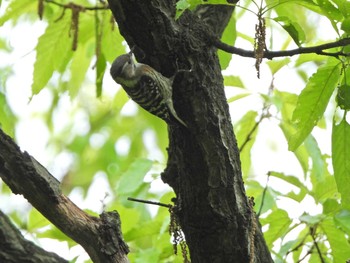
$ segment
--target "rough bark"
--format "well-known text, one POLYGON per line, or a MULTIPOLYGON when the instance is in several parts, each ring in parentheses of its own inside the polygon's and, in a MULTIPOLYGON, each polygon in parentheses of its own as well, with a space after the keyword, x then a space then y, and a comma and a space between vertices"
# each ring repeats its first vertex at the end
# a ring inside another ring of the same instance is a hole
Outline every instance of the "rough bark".
MULTIPOLYGON (((0 128, 0 176, 3 180, 11 189, 14 194, 21 194, 44 216, 64 233, 82 246, 89 255, 92 260, 96 263, 120 262, 121 263, 128 262, 126 255, 128 252, 128 248, 124 242, 121 235, 119 214, 116 212, 106 212, 100 215, 100 219, 89 215, 80 209, 65 196, 61 192, 59 183, 45 168, 26 152, 22 152, 9 136, 7 136, 0 128)), ((10 240, 4 239, 8 242, 0 242, 0 251, 5 251, 10 240)), ((17 253, 21 253, 21 246, 17 246, 13 249, 18 249, 17 253)), ((0 258, 0 262, 9 262, 3 261, 0 258)))
POLYGON ((169 134, 168 165, 162 176, 163 181, 169 184, 174 190, 177 196, 176 210, 189 247, 192 262, 273 262, 265 243, 249 201, 245 194, 241 172, 239 154, 224 92, 223 80, 216 50, 210 43, 214 35, 220 38, 234 7, 206 6, 193 12, 185 12, 179 19, 175 20, 175 2, 168 0, 109 0, 110 7, 118 24, 121 33, 135 53, 138 60, 151 65, 166 76, 173 76, 177 69, 191 69, 191 71, 177 74, 174 84, 174 103, 178 116, 187 123, 188 127, 169 126, 169 134))
POLYGON ((68 261, 60 257, 54 253, 48 252, 37 246, 34 243, 27 240, 23 237, 18 229, 14 226, 6 215, 0 211, 0 262, 12 263, 16 263, 20 262, 25 263, 68 263, 68 261))
POLYGON ((32 242, 27 240, 23 237, 19 231, 11 222, 4 213, 0 212, 0 262, 12 263, 16 263, 20 262, 25 263, 68 263, 68 261, 60 257, 54 253, 48 252, 41 248, 37 246, 32 242))

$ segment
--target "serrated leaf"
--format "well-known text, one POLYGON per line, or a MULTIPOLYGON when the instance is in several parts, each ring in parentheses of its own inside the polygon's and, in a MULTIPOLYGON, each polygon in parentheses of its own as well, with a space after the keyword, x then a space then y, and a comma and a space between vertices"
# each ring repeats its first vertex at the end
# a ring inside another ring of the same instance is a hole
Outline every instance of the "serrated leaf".
POLYGON ((120 178, 117 192, 128 193, 130 193, 136 190, 143 183, 143 179, 146 174, 151 168, 153 164, 154 163, 150 160, 146 159, 137 159, 130 165, 127 171, 123 173, 122 177, 120 178))
POLYGON ((330 98, 339 80, 341 72, 341 64, 334 60, 330 60, 327 64, 319 68, 316 73, 312 75, 304 89, 299 96, 296 108, 293 114, 293 120, 297 126, 297 131, 289 139, 289 150, 293 151, 297 149, 300 145, 311 132, 314 127, 321 118, 328 104, 330 98))
POLYGON ((44 33, 39 39, 36 49, 36 60, 34 66, 33 79, 32 90, 33 94, 37 94, 44 88, 55 71, 62 67, 62 64, 67 62, 67 56, 71 56, 72 53, 71 48, 71 40, 69 40, 69 30, 71 25, 71 21, 69 15, 65 15, 62 19, 54 23, 49 24, 44 33))
POLYGON ((344 117, 343 119, 338 125, 333 122, 332 139, 332 160, 334 172, 334 175, 338 190, 341 194, 343 207, 350 209, 350 193, 349 195, 350 179, 350 126, 344 117))

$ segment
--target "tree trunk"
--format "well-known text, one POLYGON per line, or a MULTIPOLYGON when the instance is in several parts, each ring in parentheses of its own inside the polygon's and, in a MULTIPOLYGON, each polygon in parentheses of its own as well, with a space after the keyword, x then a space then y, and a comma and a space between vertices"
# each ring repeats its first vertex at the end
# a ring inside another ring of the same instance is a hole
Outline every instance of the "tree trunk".
POLYGON ((201 6, 194 12, 186 11, 179 19, 175 21, 175 2, 168 0, 109 0, 109 4, 122 34, 134 52, 139 61, 150 65, 167 77, 175 75, 176 71, 186 69, 191 71, 180 72, 176 76, 173 88, 174 106, 181 119, 185 121, 189 127, 169 126, 169 134, 168 165, 162 176, 163 181, 169 184, 174 190, 177 196, 175 211, 186 238, 192 262, 273 262, 264 240, 250 202, 245 194, 240 165, 239 153, 230 118, 228 105, 224 93, 223 80, 216 50, 211 44, 212 37, 220 37, 233 11, 233 6, 201 6))
MULTIPOLYGON (((103 212, 99 217, 95 217, 88 214, 80 209, 64 195, 61 192, 59 182, 38 162, 26 152, 22 152, 10 137, 8 137, 0 128, 0 176, 9 187, 14 194, 21 194, 44 216, 64 233, 82 246, 86 251, 94 263, 125 263, 129 262, 126 256, 129 250, 122 237, 121 230, 121 225, 119 215, 116 211, 110 212, 103 212)), ((23 249, 21 245, 25 245, 27 249, 31 249, 34 253, 34 244, 28 246, 28 242, 23 241, 19 244, 15 246, 17 240, 20 240, 19 234, 13 231, 4 233, 0 232, 0 250, 6 253, 0 253, 0 262, 12 262, 7 260, 8 259, 27 252, 28 259, 32 256, 25 248, 23 249)), ((7 224, 9 223, 0 218, 0 228, 4 232, 2 221, 7 224)), ((50 257, 49 253, 40 253, 42 257, 50 257)), ((16 261, 19 262, 34 262, 29 259, 27 261, 16 261)), ((53 261, 35 261, 38 262, 55 262, 53 261)), ((53 255, 51 260, 57 260, 53 255)), ((40 251, 38 247, 35 251, 40 251)))

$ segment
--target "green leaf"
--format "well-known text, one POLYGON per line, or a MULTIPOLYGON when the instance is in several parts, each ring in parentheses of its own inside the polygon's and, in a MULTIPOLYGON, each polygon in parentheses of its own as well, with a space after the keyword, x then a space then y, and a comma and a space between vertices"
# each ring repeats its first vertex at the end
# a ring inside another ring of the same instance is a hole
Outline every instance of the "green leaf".
POLYGON ((293 120, 297 126, 297 131, 289 139, 289 150, 293 151, 297 149, 300 145, 311 132, 314 127, 321 118, 328 104, 330 98, 339 80, 341 72, 341 66, 339 62, 333 59, 318 69, 316 73, 312 75, 304 89, 299 96, 297 105, 293 115, 293 120))
POLYGON ((239 148, 241 152, 242 172, 244 176, 247 176, 251 165, 251 159, 250 155, 251 151, 250 151, 255 141, 258 128, 253 131, 254 127, 255 127, 256 123, 257 112, 253 111, 250 111, 245 114, 237 124, 235 124, 234 129, 239 148), (243 148, 242 150, 242 146, 244 146, 243 148))
POLYGON ((14 1, 11 1, 11 2, 7 8, 6 11, 2 17, 0 17, 0 26, 2 26, 6 21, 10 21, 14 24, 15 24, 21 15, 30 13, 37 10, 37 1, 29 0, 18 0, 14 1))
POLYGON ((176 3, 176 7, 177 11, 183 11, 190 7, 190 5, 187 0, 180 0, 176 3))
POLYGON ((229 103, 236 101, 243 98, 251 95, 251 93, 242 93, 240 94, 239 94, 229 98, 227 101, 229 103))
POLYGON ((333 214, 341 208, 340 204, 339 204, 338 200, 337 200, 333 198, 327 198, 323 204, 323 214, 327 215, 328 214, 333 214))
POLYGON ((328 0, 317 0, 317 2, 322 11, 323 15, 325 15, 330 21, 334 29, 337 33, 339 33, 338 31, 337 22, 340 22, 343 18, 343 16, 340 10, 334 6, 332 2, 328 0))
POLYGON ((305 42, 305 34, 302 28, 297 22, 293 21, 288 17, 284 16, 273 18, 274 22, 275 21, 283 27, 289 34, 295 43, 299 46, 304 42, 305 42))
POLYGON ((320 149, 318 143, 312 135, 311 135, 306 138, 305 142, 305 146, 310 156, 312 161, 311 178, 312 183, 315 184, 318 182, 324 181, 326 177, 327 173, 327 167, 328 165, 322 154, 320 149))
POLYGON ((327 171, 326 175, 322 181, 318 181, 314 182, 313 189, 313 194, 312 194, 315 200, 322 203, 329 198, 339 197, 339 196, 334 176, 331 176, 327 171))
POLYGON ((310 10, 319 13, 321 13, 321 11, 320 7, 311 0, 280 0, 279 3, 293 3, 298 4, 309 9, 310 10))
POLYGON ((329 218, 322 222, 320 226, 326 235, 329 243, 332 250, 333 262, 345 262, 350 259, 349 258, 350 245, 345 235, 345 233, 340 230, 336 227, 333 219, 329 218))
POLYGON ((148 248, 150 249, 142 250, 141 252, 139 256, 139 257, 136 258, 134 262, 136 263, 153 262, 160 262, 160 256, 161 252, 159 249, 153 248, 148 248))
POLYGON ((96 69, 96 96, 99 97, 101 96, 102 90, 103 79, 106 68, 107 65, 106 60, 103 54, 99 54, 98 58, 97 56, 96 69))
POLYGON ((315 225, 322 221, 325 217, 325 216, 321 214, 315 215, 305 214, 305 213, 299 217, 299 219, 300 221, 305 223, 309 225, 310 226, 315 225))
POLYGON ((332 140, 332 160, 334 172, 334 175, 337 186, 342 198, 342 204, 344 208, 350 209, 350 196, 349 192, 350 184, 350 157, 350 126, 344 117, 338 125, 333 121, 332 140))
POLYGON ((346 84, 344 84, 338 87, 338 92, 336 97, 336 101, 339 107, 344 110, 350 110, 350 86, 346 84))
POLYGON ((137 159, 130 165, 127 171, 123 173, 122 177, 120 179, 117 192, 128 193, 135 191, 143 182, 143 179, 146 174, 151 168, 153 164, 154 163, 150 160, 146 159, 137 159))
POLYGON ((275 74, 282 68, 286 65, 290 63, 290 58, 283 58, 285 59, 280 59, 272 60, 268 61, 267 64, 269 67, 272 74, 273 75, 275 74))
POLYGON ((244 88, 244 85, 239 76, 235 76, 232 75, 228 76, 224 76, 224 85, 227 86, 231 86, 235 87, 244 88))
MULTIPOLYGON (((221 40, 223 42, 233 46, 236 40, 237 35, 236 30, 236 22, 235 15, 232 15, 223 33, 221 40)), ((229 65, 230 62, 232 58, 232 54, 230 54, 219 49, 218 54, 219 58, 221 67, 222 70, 226 69, 229 65)))
POLYGON ((93 54, 92 53, 90 47, 89 49, 91 43, 93 42, 90 42, 85 45, 79 45, 78 49, 74 52, 74 56, 73 56, 71 65, 70 67, 71 77, 69 81, 69 94, 71 98, 73 98, 77 95, 80 88, 82 84, 85 79, 87 70, 88 70, 91 60, 93 54))
POLYGON ((12 51, 13 49, 10 44, 9 41, 2 39, 0 39, 0 49, 8 52, 12 51))
MULTIPOLYGON (((8 135, 13 136, 14 136, 15 128, 17 119, 7 102, 5 94, 4 95, 1 91, 0 93, 0 128, 8 134, 8 135)), ((1 72, 0 75, 1 77, 1 72)))
POLYGON ((111 63, 112 63, 117 56, 123 53, 125 53, 125 46, 122 45, 124 39, 123 38, 120 34, 118 29, 116 27, 112 27, 111 23, 108 21, 110 20, 108 15, 104 16, 105 21, 104 21, 102 34, 101 45, 101 51, 104 55, 107 61, 111 63))
MULTIPOLYGON (((291 123, 291 119, 293 111, 297 102, 297 95, 290 93, 286 92, 282 92, 275 89, 274 91, 274 95, 271 100, 281 113, 282 116, 282 120, 280 124, 280 127, 286 139, 290 138, 291 134, 295 133, 295 127, 291 123)), ((304 145, 300 146, 294 153, 300 164, 305 174, 308 172, 309 166, 309 155, 304 145)))
POLYGON ((345 33, 350 34, 350 17, 346 18, 343 22, 342 21, 341 28, 345 33))
POLYGON ((144 222, 135 226, 134 228, 124 234, 125 241, 130 242, 130 241, 144 237, 149 237, 153 235, 155 235, 159 233, 163 222, 159 220, 155 220, 157 221, 150 221, 144 222))
POLYGON ((342 228, 343 230, 343 231, 347 232, 348 235, 350 235, 350 211, 348 210, 343 210, 341 211, 335 215, 334 219, 336 224, 342 228))
POLYGON ((299 188, 304 187, 305 187, 301 181, 296 177, 290 175, 286 175, 282 173, 271 171, 273 172, 269 172, 269 175, 280 179, 289 183, 299 188))
POLYGON ((29 215, 27 224, 27 228, 29 231, 33 231, 36 229, 38 229, 50 225, 50 222, 40 213, 35 209, 31 209, 29 215))
POLYGON ((269 228, 268 229, 264 234, 265 239, 267 244, 269 248, 272 248, 273 242, 280 238, 283 238, 288 231, 292 222, 292 221, 289 217, 286 211, 279 209, 277 209, 265 218, 261 219, 260 220, 263 225, 268 224, 269 224, 269 228))
POLYGON ((32 90, 33 94, 38 94, 46 85, 53 74, 55 70, 59 70, 63 64, 67 62, 67 57, 72 55, 71 46, 71 41, 69 41, 69 30, 71 25, 71 21, 69 15, 65 15, 62 19, 54 23, 49 24, 45 32, 39 39, 36 49, 36 60, 34 66, 33 79, 32 90))

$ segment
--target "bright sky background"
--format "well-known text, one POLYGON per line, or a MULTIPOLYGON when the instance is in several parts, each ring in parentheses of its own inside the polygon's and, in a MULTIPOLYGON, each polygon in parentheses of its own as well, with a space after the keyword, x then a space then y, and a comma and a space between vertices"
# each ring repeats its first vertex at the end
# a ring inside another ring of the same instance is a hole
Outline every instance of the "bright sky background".
MULTIPOLYGON (((50 136, 45 125, 35 114, 47 110, 52 102, 52 96, 49 91, 43 90, 30 101, 33 66, 35 59, 35 48, 38 38, 45 31, 45 23, 39 21, 33 24, 22 23, 14 29, 7 24, 0 28, 0 37, 8 40, 13 49, 11 55, 0 51, 0 67, 9 64, 13 67, 14 74, 7 80, 6 91, 11 108, 20 120, 16 133, 21 149, 27 151, 52 172, 58 179, 62 176, 72 160, 69 156, 63 154, 57 157, 53 163, 47 144, 50 136)), ((266 119, 261 123, 260 132, 252 152, 252 162, 254 166, 252 173, 264 186, 266 182, 268 171, 282 171, 288 174, 298 174, 302 177, 302 171, 293 154, 289 152, 283 135, 273 119, 266 119)), ((231 65, 225 73, 240 76, 246 87, 255 93, 266 93, 271 83, 272 77, 269 69, 263 62, 261 66, 261 79, 257 79, 254 64, 254 59, 234 56, 231 65)), ((101 201, 104 197, 106 192, 111 192, 102 174, 96 176, 93 197, 90 193, 84 201, 77 190, 69 196, 78 206, 100 212, 102 208, 101 201)), ((293 70, 294 57, 291 63, 275 75, 274 86, 280 90, 298 93, 304 88, 305 84, 293 70)), ((230 105, 233 122, 239 120, 248 108, 261 110, 261 100, 257 94, 243 99, 230 105)), ((307 199, 301 204, 296 204, 289 200, 281 200, 281 206, 290 206, 295 207, 288 211, 295 219, 304 212, 315 213, 321 210, 312 201, 307 199)), ((70 252, 64 243, 57 245, 56 241, 45 240, 41 244, 44 248, 55 252, 59 251, 60 255, 71 259, 75 256, 84 254, 79 247, 70 252)), ((5 213, 10 211, 14 208, 23 207, 26 214, 28 205, 26 200, 19 196, 12 195, 8 200, 2 200, 0 207, 5 213)), ((248 35, 254 36, 256 17, 247 11, 245 16, 238 21, 237 27, 248 35)), ((322 30, 318 32, 320 40, 334 41, 337 37, 328 20, 315 21, 322 30)), ((330 126, 327 130, 315 129, 314 133, 320 145, 322 152, 330 154, 330 126)), ((114 94, 116 86, 106 71, 103 89, 104 94, 114 94)), ((64 109, 74 102, 67 96, 57 116, 57 121, 64 122, 67 113, 64 109)), ((83 134, 87 127, 86 116, 82 113, 77 120, 75 129, 83 134)), ((269 184, 277 186, 281 192, 289 190, 290 185, 283 185, 278 181, 271 178, 269 184)), ((275 30, 274 41, 275 50, 284 42, 284 38, 275 30)), ((251 50, 251 44, 239 38, 235 44, 239 47, 251 50)), ((122 140, 116 144, 120 152, 129 147, 130 142, 122 140)), ((145 140, 149 148, 153 148, 152 133, 145 140)), ((227 88, 228 97, 239 92, 239 89, 227 88)), ((154 155, 149 158, 161 159, 159 150, 154 149, 154 155)), ((130 102, 124 111, 136 110, 134 104, 130 102)), ((157 180, 152 187, 157 188, 165 186, 157 180)), ((316 70, 315 66, 311 66, 306 70, 311 74, 316 70)), ((3 2, 0 11, 0 15, 4 10, 7 2, 3 2)), ((81 262, 88 257, 82 255, 77 262, 81 262)), ((92 80, 95 74, 90 67, 90 75, 92 80)), ((99 138, 92 142, 98 144, 99 138)), ((92 101, 95 94, 91 94, 92 101)), ((2 92, 4 88, 0 86, 2 92)))

